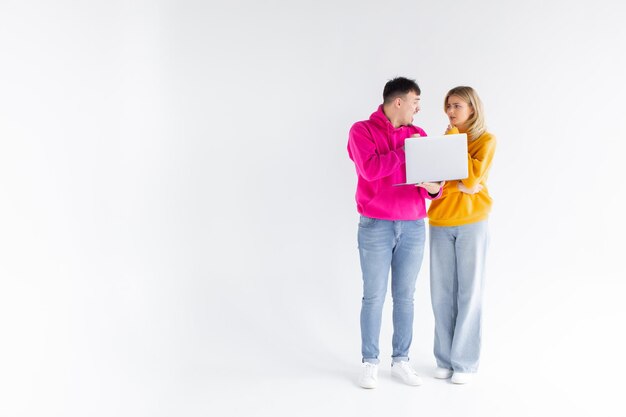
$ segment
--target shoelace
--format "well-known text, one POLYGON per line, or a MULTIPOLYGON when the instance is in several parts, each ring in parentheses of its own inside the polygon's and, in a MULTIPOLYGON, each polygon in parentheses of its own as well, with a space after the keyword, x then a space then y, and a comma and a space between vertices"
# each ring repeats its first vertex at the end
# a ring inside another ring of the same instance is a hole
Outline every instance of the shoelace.
POLYGON ((366 376, 368 377, 372 377, 373 378, 376 368, 376 366, 375 365, 368 362, 366 362, 364 366, 366 372, 366 376))
POLYGON ((402 362, 399 362, 400 368, 405 372, 414 375, 418 375, 416 371, 410 366, 408 362, 404 361, 400 361, 402 362))

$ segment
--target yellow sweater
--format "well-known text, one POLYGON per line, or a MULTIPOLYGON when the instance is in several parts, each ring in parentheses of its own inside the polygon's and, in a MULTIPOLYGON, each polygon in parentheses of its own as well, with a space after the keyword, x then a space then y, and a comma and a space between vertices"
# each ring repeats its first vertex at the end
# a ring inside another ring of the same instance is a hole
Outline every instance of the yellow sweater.
MULTIPOLYGON (((496 148, 496 138, 491 134, 486 132, 475 140, 468 140, 468 178, 461 180, 466 187, 471 188, 480 183, 484 188, 479 192, 472 195, 461 192, 458 188, 458 181, 453 180, 446 182, 441 198, 432 201, 428 213, 429 223, 433 226, 458 226, 473 223, 487 219, 492 206, 492 200, 488 193, 486 182, 496 148)), ((454 127, 448 134, 459 133, 454 127)))

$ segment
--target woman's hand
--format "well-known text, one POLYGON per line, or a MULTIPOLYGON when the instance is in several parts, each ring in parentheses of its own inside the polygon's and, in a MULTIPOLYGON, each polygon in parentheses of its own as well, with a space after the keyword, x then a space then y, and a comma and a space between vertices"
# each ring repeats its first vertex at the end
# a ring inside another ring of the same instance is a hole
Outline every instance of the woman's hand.
POLYGON ((478 184, 472 188, 469 188, 465 186, 462 182, 463 181, 458 181, 458 188, 461 192, 472 195, 477 193, 483 189, 484 188, 482 184, 478 184))
POLYGON ((445 180, 441 182, 427 182, 416 184, 416 187, 420 187, 426 189, 429 194, 438 194, 440 189, 445 184, 445 180))

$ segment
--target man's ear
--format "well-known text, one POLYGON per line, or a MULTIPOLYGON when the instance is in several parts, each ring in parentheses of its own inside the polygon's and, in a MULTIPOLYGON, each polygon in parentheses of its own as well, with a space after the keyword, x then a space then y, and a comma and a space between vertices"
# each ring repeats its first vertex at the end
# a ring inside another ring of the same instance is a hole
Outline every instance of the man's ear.
POLYGON ((402 103, 402 99, 401 97, 397 97, 394 102, 396 107, 400 107, 402 103))

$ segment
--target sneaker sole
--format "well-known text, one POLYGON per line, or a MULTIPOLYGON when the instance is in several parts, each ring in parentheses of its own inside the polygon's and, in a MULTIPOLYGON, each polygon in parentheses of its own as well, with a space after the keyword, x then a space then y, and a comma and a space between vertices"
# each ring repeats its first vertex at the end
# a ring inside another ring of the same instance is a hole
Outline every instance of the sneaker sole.
POLYGON ((469 378, 455 379, 454 376, 451 379, 451 383, 459 385, 467 384, 471 382, 472 378, 470 376, 469 378))
POLYGON ((405 384, 411 386, 420 386, 424 383, 423 382, 421 379, 421 377, 419 381, 412 383, 414 382, 409 382, 405 380, 402 376, 392 373, 391 376, 399 380, 405 384))

